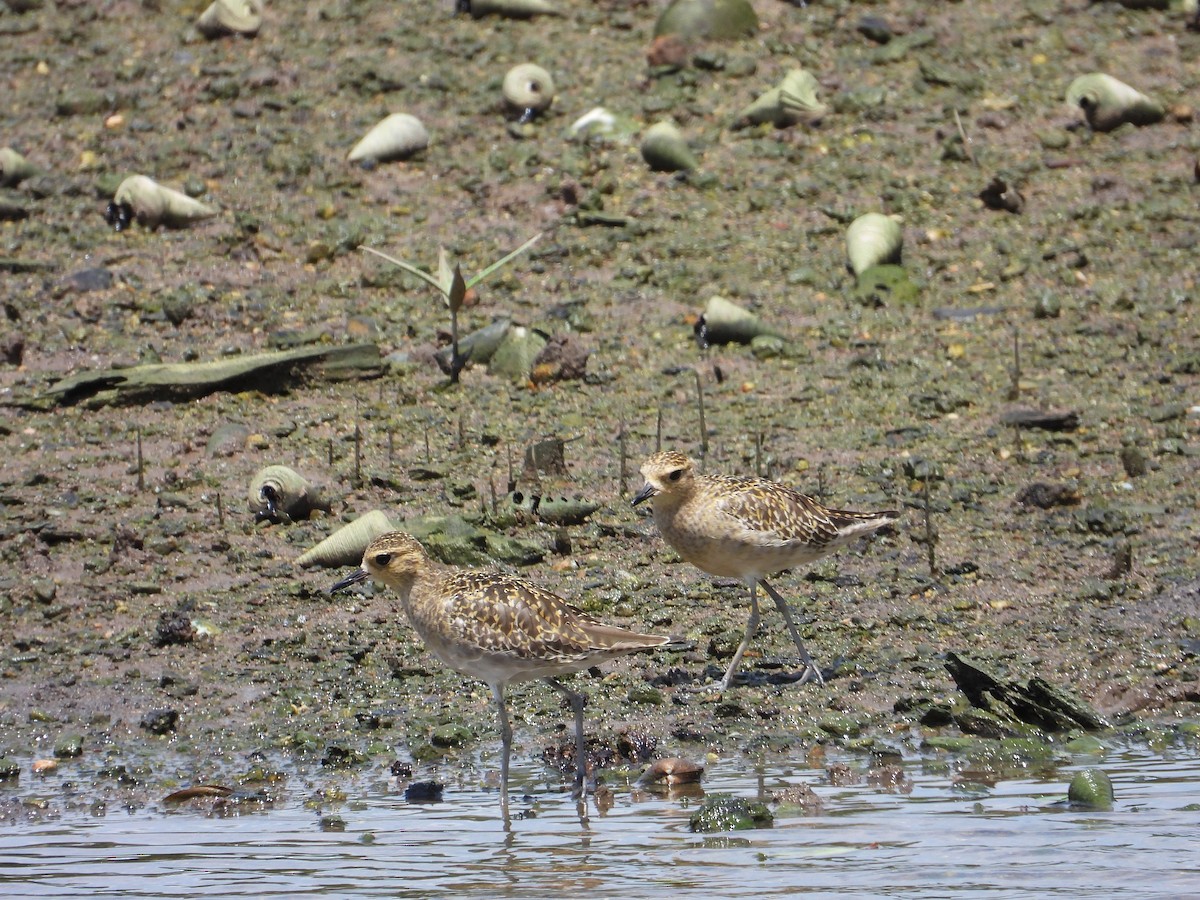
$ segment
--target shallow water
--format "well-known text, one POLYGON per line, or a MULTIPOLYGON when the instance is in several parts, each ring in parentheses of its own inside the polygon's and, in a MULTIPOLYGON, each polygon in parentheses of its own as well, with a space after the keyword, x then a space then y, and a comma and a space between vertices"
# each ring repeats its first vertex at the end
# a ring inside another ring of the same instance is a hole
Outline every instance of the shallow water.
MULTIPOLYGON (((1113 779, 1117 802, 1112 812, 1070 810, 1058 805, 1074 772, 1098 762, 1085 757, 1042 778, 1013 778, 990 785, 972 779, 942 759, 905 761, 910 792, 891 794, 867 783, 831 786, 825 772, 773 762, 754 769, 747 758, 721 760, 710 766, 703 789, 754 797, 803 781, 813 785, 825 805, 822 815, 776 819, 774 828, 717 835, 692 834, 687 822, 697 800, 615 788, 614 805, 601 815, 591 801, 585 822, 568 795, 534 788, 544 771, 514 766, 514 782, 528 784, 532 795, 514 803, 511 829, 502 824, 494 791, 448 789, 443 803, 415 804, 377 785, 339 807, 345 831, 325 831, 303 797, 282 797, 270 810, 225 817, 159 807, 95 817, 72 813, 50 823, 16 825, 0 831, 0 895, 7 897, 67 896, 168 898, 238 896, 546 897, 585 893, 591 898, 670 893, 672 897, 766 897, 787 895, 877 897, 1183 897, 1200 895, 1200 767, 1195 752, 1156 754, 1143 749, 1110 754, 1099 764, 1113 779)), ((862 757, 845 758, 855 768, 862 757)))

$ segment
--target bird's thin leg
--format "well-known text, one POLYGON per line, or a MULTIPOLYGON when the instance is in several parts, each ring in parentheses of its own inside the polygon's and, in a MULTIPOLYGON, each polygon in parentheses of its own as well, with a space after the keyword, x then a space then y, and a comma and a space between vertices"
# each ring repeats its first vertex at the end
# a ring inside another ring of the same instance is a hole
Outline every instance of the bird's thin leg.
POLYGON ((500 795, 502 814, 505 821, 509 821, 508 788, 509 767, 513 734, 506 708, 502 685, 492 685, 497 708, 498 722, 502 743, 502 753, 500 783, 500 795))
POLYGON ((787 604, 780 594, 763 579, 759 580, 765 590, 772 598, 783 617, 805 667, 805 672, 798 683, 802 684, 814 678, 823 685, 825 681, 821 672, 804 646, 798 630, 794 622, 787 604))
POLYGON ((736 672, 739 663, 750 642, 758 632, 760 617, 756 594, 756 582, 752 580, 749 582, 751 611, 746 626, 744 636, 733 657, 726 672, 721 684, 721 690, 724 691, 728 689, 736 672))
POLYGON ((587 698, 581 693, 571 691, 555 678, 545 678, 544 681, 552 687, 566 696, 570 702, 574 714, 576 747, 576 764, 575 797, 583 797, 585 792, 586 772, 586 750, 584 736, 584 710, 587 698))

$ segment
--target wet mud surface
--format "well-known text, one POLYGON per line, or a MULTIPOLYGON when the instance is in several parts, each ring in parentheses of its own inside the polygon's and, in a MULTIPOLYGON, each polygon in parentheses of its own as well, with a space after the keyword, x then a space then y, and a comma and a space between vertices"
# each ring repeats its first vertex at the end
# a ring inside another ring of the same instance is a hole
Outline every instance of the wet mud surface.
MULTIPOLYGON (((796 752, 829 740, 869 750, 957 730, 952 711, 966 703, 944 665, 947 651, 975 654, 1021 682, 1034 675, 1072 692, 1113 725, 1143 732, 1195 721, 1200 700, 1197 444, 1200 329, 1196 311, 1198 35, 1179 14, 1092 3, 755 3, 762 25, 755 38, 690 46, 677 71, 648 66, 655 4, 562 0, 565 17, 524 21, 454 15, 448 3, 271 4, 257 38, 204 41, 190 29, 197 3, 48 2, 3 15, 3 143, 20 150, 41 172, 4 191, 0 515, 0 756, 122 767, 147 795, 208 778, 254 781, 299 765, 331 783, 404 764, 472 769, 497 741, 488 688, 442 670, 415 642, 397 605, 383 593, 327 595, 342 570, 297 569, 294 559, 345 520, 381 508, 396 522, 457 513, 539 548, 542 559, 520 571, 607 621, 685 636, 692 648, 625 659, 577 682, 590 696, 588 732, 608 748, 654 743, 656 755, 796 752), (795 653, 772 609, 742 666, 747 682, 718 697, 716 685, 746 621, 745 589, 682 565, 629 500, 661 430, 661 444, 701 457, 708 472, 764 473, 841 507, 903 509, 899 528, 773 582, 792 603, 828 684, 794 686, 795 653), (448 340, 449 316, 429 285, 358 249, 363 243, 436 271, 439 246, 470 276, 542 230, 539 243, 474 288, 459 315, 465 333, 503 316, 588 351, 582 377, 515 381, 470 364, 452 386, 433 359, 448 340), (376 343, 384 360, 379 377, 338 380, 299 371, 229 390, 56 397, 53 383, 84 369, 224 359, 298 346, 376 343), (869 210, 902 218, 905 266, 919 296, 858 298, 846 267, 845 226, 869 210), (184 229, 110 228, 102 215, 117 183, 142 172, 217 207, 219 215, 184 229), (1075 75, 1104 69, 1165 103, 1162 123, 1093 135, 1062 98, 1075 75), (245 498, 255 471, 278 462, 325 486, 333 513, 293 524, 256 523, 245 498), (815 73, 829 111, 819 124, 731 130, 740 109, 796 66, 815 73), (384 114, 403 111, 423 119, 432 142, 417 158, 364 168, 344 160, 351 147, 384 114), (784 339, 698 350, 692 324, 714 294, 754 312, 784 339), (583 525, 486 519, 513 480, 517 489, 602 503, 583 525), (553 72, 559 97, 547 115, 518 125, 499 101, 504 72, 528 60, 553 72), (685 175, 651 172, 639 154, 636 133, 666 116, 677 122, 701 163, 685 175), (601 104, 634 123, 630 141, 573 141, 570 123, 601 104), (565 439, 563 474, 524 472, 525 449, 544 438, 565 439), (990 208, 978 197, 998 176, 1021 193, 1020 212, 990 208), (1016 419, 1013 410, 1074 414, 1068 427, 1016 419), (879 45, 860 26, 867 15, 887 22, 894 40, 879 45), (880 51, 916 34, 912 48, 888 59, 880 51)), ((536 757, 563 741, 569 716, 556 693, 539 685, 513 692, 517 752, 536 757)))

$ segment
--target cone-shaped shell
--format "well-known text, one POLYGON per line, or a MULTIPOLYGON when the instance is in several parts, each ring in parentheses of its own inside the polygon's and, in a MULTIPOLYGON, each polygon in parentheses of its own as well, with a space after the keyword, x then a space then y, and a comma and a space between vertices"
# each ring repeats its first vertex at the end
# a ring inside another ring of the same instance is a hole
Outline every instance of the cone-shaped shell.
POLYGON ((312 511, 319 509, 328 513, 332 506, 324 497, 322 491, 290 467, 279 465, 272 465, 260 469, 251 480, 248 494, 250 508, 258 521, 266 519, 277 522, 292 520, 307 519, 312 511))
POLYGON ((692 152, 679 129, 672 123, 664 121, 651 126, 644 134, 641 145, 641 152, 644 160, 654 170, 667 172, 692 170, 698 166, 698 160, 692 152))
POLYGON ((348 160, 352 162, 366 160, 388 161, 407 158, 427 148, 430 140, 428 132, 420 120, 408 113, 396 113, 388 116, 373 127, 355 146, 348 155, 348 160))
POLYGON ((1095 131, 1108 131, 1127 123, 1142 126, 1157 123, 1165 117, 1165 111, 1162 105, 1114 77, 1101 73, 1093 73, 1077 77, 1069 86, 1066 96, 1067 103, 1083 110, 1089 126, 1095 131))
POLYGON ((511 326, 491 357, 488 367, 489 372, 516 381, 524 381, 528 379, 534 360, 538 354, 547 343, 547 339, 537 331, 523 326, 511 326))
POLYGON ((261 26, 262 0, 216 0, 197 18, 196 27, 205 37, 212 39, 231 34, 256 35, 261 26))
POLYGON ((640 128, 631 118, 623 114, 616 114, 602 107, 595 107, 580 117, 568 127, 568 135, 572 138, 590 141, 618 143, 628 143, 640 128))
POLYGON ((674 35, 687 39, 696 38, 714 40, 735 39, 754 34, 758 28, 758 18, 749 0, 674 0, 659 17, 656 23, 653 36, 674 35))
POLYGON ((874 266, 900 262, 903 243, 903 231, 901 225, 894 219, 879 213, 867 213, 854 220, 847 229, 845 240, 850 268, 856 277, 874 266))
POLYGON ((1068 790, 1068 801, 1074 807, 1081 807, 1100 810, 1110 810, 1114 802, 1114 793, 1111 778, 1106 772, 1097 768, 1089 768, 1077 773, 1070 783, 1068 790))
POLYGON ((817 98, 818 82, 812 74, 802 69, 793 69, 787 73, 780 85, 766 92, 742 111, 736 120, 735 127, 767 123, 783 128, 802 122, 818 121, 828 111, 828 107, 817 98))
POLYGON ((543 112, 549 108, 554 101, 555 87, 552 77, 544 68, 532 63, 525 63, 512 67, 507 73, 502 84, 502 92, 508 106, 513 111, 528 114, 535 114, 543 112))
MULTIPOLYGON (((459 340, 459 353, 471 364, 487 364, 507 334, 511 326, 511 319, 499 319, 459 340)), ((451 362, 452 348, 448 346, 438 351, 436 356, 443 368, 448 368, 451 362)))
POLYGON ((368 545, 376 536, 395 529, 386 514, 379 510, 373 510, 335 531, 296 559, 296 564, 301 567, 323 566, 328 567, 339 567, 359 563, 368 545))
POLYGON ((21 181, 31 177, 37 173, 36 168, 18 152, 9 147, 2 147, 0 151, 0 186, 11 187, 18 185, 21 181))
POLYGON ((136 175, 125 179, 117 189, 113 202, 118 205, 128 204, 139 223, 146 227, 152 228, 161 224, 170 227, 182 227, 216 215, 216 210, 182 193, 163 186, 146 176, 136 175))
POLYGON ((538 494, 515 491, 506 496, 507 503, 519 510, 535 516, 546 523, 560 525, 576 525, 584 523, 590 515, 600 509, 602 504, 577 498, 542 496, 538 494))
POLYGON ((759 317, 726 299, 715 295, 707 302, 702 321, 703 337, 708 344, 740 343, 749 343, 757 336, 764 335, 781 336, 780 332, 763 322, 759 317))
POLYGON ((475 18, 479 18, 489 15, 496 15, 501 17, 519 19, 528 19, 539 15, 558 16, 564 15, 558 8, 547 0, 467 0, 471 15, 475 18))

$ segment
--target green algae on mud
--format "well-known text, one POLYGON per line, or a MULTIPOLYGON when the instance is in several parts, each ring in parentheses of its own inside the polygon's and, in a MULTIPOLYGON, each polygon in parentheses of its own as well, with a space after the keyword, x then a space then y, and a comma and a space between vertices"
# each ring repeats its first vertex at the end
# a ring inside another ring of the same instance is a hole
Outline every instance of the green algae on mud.
MULTIPOLYGON (((1200 149, 1194 120, 1171 112, 1159 125, 1093 135, 1061 98, 1073 77, 1100 65, 1130 72, 1171 110, 1183 102, 1200 39, 1164 12, 1045 4, 876 4, 903 37, 885 58, 853 28, 854 7, 757 3, 758 35, 702 49, 694 64, 650 77, 653 10, 571 3, 570 15, 529 22, 451 16, 448 7, 364 2, 340 5, 335 21, 314 7, 271 6, 255 40, 190 41, 178 3, 97 9, 48 4, 0 23, 23 26, 5 113, 5 140, 39 169, 15 188, 29 216, 0 224, 7 264, 0 467, 1 751, 10 758, 45 755, 74 735, 89 766, 112 755, 156 790, 174 774, 140 767, 143 755, 168 747, 239 770, 265 747, 282 767, 321 758, 330 743, 368 759, 350 771, 375 771, 458 723, 476 737, 446 751, 466 768, 493 741, 487 691, 436 668, 385 597, 331 601, 324 574, 300 572, 290 562, 327 532, 325 521, 256 528, 233 504, 260 465, 277 460, 323 479, 344 511, 400 508, 410 517, 476 511, 506 492, 511 460, 544 435, 570 437, 566 473, 513 489, 594 499, 605 508, 569 530, 521 520, 505 527, 544 553, 526 573, 598 615, 683 633, 695 649, 613 666, 602 680, 583 679, 599 737, 630 723, 658 737, 660 752, 797 753, 816 743, 952 735, 955 689, 942 663, 947 650, 984 650, 996 666, 1070 687, 1118 724, 1195 721, 1198 709, 1192 512, 1196 507, 1194 159, 1200 149), (842 660, 826 688, 790 686, 786 635, 768 615, 749 683, 715 699, 710 678, 741 637, 738 591, 683 568, 623 499, 616 435, 625 434, 632 465, 658 442, 690 451, 700 446, 695 372, 704 383, 709 472, 763 472, 834 502, 892 501, 908 510, 900 532, 783 579, 819 658, 842 660), (301 334, 325 347, 348 343, 352 320, 369 322, 396 363, 370 384, 316 383, 269 395, 251 386, 175 402, 50 412, 31 401, 72 372, 220 356, 241 361, 301 334), (473 272, 543 228, 549 234, 460 311, 467 333, 499 317, 588 343, 587 378, 533 389, 468 365, 452 390, 432 359, 444 346, 445 310, 416 277, 363 263, 364 242, 409 259, 436 260, 439 246, 473 272), (844 261, 844 226, 872 209, 903 217, 915 302, 857 302, 844 261), (642 127, 675 116, 704 149, 704 180, 650 172, 628 142, 565 142, 565 124, 601 104, 642 127), (101 211, 123 175, 151 164, 155 179, 192 186, 223 213, 186 231, 108 230, 101 211), (832 111, 815 127, 727 129, 739 110, 798 64, 815 75, 832 111), (740 345, 697 351, 689 318, 718 294, 788 334, 787 352, 758 354, 740 345), (410 109, 430 127, 431 149, 417 159, 356 169, 344 157, 363 131, 393 109, 410 109), (526 58, 555 71, 559 100, 517 140, 496 103, 504 72, 526 58), (1069 434, 1012 428, 1002 417, 1016 406, 1077 409, 1081 425, 1069 434), (988 210, 977 196, 1001 170, 1022 186, 1022 212, 988 210), (157 623, 175 613, 213 624, 202 640, 159 646, 157 623), (1079 505, 1031 509, 1016 498, 1033 482, 1066 483, 1079 505), (150 709, 177 708, 175 731, 155 736, 137 726, 150 709), (922 515, 927 485, 939 571, 929 572, 922 515), (84 290, 69 276, 90 266, 112 273, 110 286, 84 290), (208 438, 233 422, 246 436, 210 456, 208 438), (942 154, 959 115, 971 154, 942 154), (581 208, 615 217, 622 227, 579 227, 581 208), (155 24, 133 48, 126 35, 140 16, 155 24), (1135 476, 1120 461, 1131 446, 1146 458, 1135 476), (361 430, 362 480, 352 464, 355 428, 361 430), (669 703, 629 703, 651 687, 669 703), (145 454, 138 488, 135 434, 145 454), (1049 296, 1058 315, 1036 316, 1049 296)), ((533 686, 515 699, 531 712, 516 738, 528 756, 557 737, 558 697, 533 686)), ((1186 739, 1167 726, 1146 741, 1186 739)))

